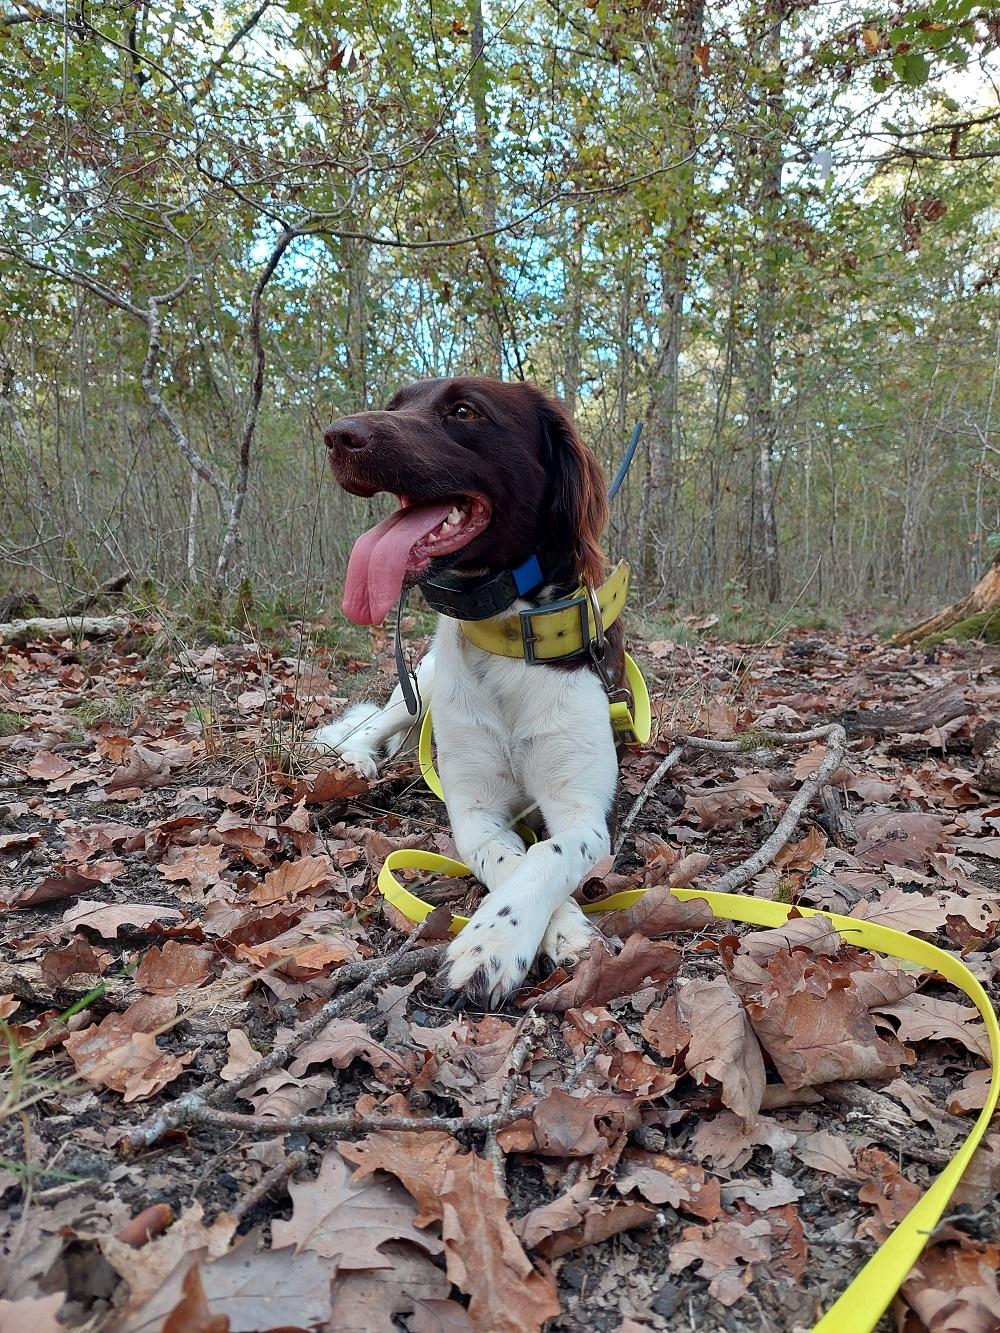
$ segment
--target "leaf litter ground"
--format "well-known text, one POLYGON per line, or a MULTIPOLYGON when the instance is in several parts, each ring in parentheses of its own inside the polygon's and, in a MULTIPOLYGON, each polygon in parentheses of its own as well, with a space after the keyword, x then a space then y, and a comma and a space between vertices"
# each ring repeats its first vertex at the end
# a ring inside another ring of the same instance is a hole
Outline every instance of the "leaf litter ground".
MULTIPOLYGON (((374 879, 387 853, 400 845, 451 852, 443 806, 425 791, 406 757, 369 783, 290 742, 339 709, 338 686, 372 663, 283 657, 257 642, 148 655, 146 638, 108 645, 39 644, 7 653, 0 679, 0 901, 5 906, 0 1004, 8 1038, 0 1124, 3 1248, 0 1329, 227 1330, 787 1329, 809 1328, 950 1156, 986 1095, 985 1033, 972 1008, 948 987, 843 944, 823 923, 798 919, 779 931, 743 931, 669 897, 669 884, 707 886, 761 845, 798 785, 823 759, 823 746, 771 746, 765 734, 843 721, 851 742, 830 799, 817 804, 748 891, 882 921, 957 951, 995 996, 1000 890, 1000 796, 979 788, 972 739, 1000 701, 996 650, 919 653, 884 648, 858 630, 831 638, 797 635, 764 650, 710 642, 639 646, 658 712, 660 741, 624 760, 620 811, 628 811, 678 732, 742 742, 735 754, 689 750, 644 804, 619 855, 580 889, 586 900, 641 883, 648 898, 602 923, 616 948, 535 984, 500 1014, 455 1014, 441 1007, 431 971, 400 952, 408 925, 383 907, 374 879), (193 1093, 209 1099, 208 1110, 129 1153, 123 1136, 193 1093)), ((945 1221, 902 1293, 896 1314, 908 1332, 1000 1328, 996 1273, 1000 1134, 988 1136, 945 1221)), ((442 903, 431 928, 475 904, 477 886, 425 877, 413 887, 442 903)), ((388 685, 390 656, 375 635, 372 657, 388 685)))

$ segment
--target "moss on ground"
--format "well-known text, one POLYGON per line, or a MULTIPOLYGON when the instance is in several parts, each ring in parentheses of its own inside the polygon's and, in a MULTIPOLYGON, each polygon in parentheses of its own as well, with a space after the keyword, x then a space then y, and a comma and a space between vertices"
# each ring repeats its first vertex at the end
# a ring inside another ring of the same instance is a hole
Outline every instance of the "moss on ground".
POLYGON ((977 641, 992 644, 1000 643, 1000 609, 984 611, 960 621, 946 630, 925 637, 918 642, 917 647, 923 650, 935 647, 948 640, 963 642, 977 641))

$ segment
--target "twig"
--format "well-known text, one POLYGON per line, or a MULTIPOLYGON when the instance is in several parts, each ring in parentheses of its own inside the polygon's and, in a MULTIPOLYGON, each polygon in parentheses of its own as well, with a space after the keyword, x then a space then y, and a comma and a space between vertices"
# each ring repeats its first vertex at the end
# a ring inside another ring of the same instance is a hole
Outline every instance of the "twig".
POLYGON ((673 768, 684 752, 685 744, 679 744, 662 760, 639 794, 622 823, 613 850, 616 857, 619 853, 630 830, 638 815, 655 788, 666 773, 673 768))
MULTIPOLYGON (((538 1014, 529 1014, 525 1020, 521 1034, 513 1046, 510 1055, 511 1073, 498 1104, 496 1114, 502 1118, 510 1113, 519 1077, 539 1039, 546 1029, 545 1021, 538 1014)), ((485 1155, 491 1162, 497 1183, 504 1196, 507 1192, 506 1173, 506 1157, 501 1149, 495 1128, 488 1132, 484 1151, 485 1155)))
MULTIPOLYGON (((320 1133, 332 1135, 375 1132, 380 1130, 403 1131, 442 1131, 452 1134, 463 1132, 494 1132, 531 1114, 537 1102, 473 1117, 418 1116, 361 1114, 351 1111, 328 1115, 305 1114, 286 1118, 277 1118, 221 1110, 201 1100, 198 1105, 189 1107, 184 1123, 188 1125, 205 1125, 230 1129, 253 1135, 269 1135, 299 1133, 320 1133)), ((128 1144, 132 1136, 126 1136, 120 1141, 122 1146, 128 1144)))
MULTIPOLYGON (((419 926, 399 949, 387 959, 369 960, 342 968, 334 975, 339 993, 325 1003, 309 1021, 298 1028, 287 1042, 275 1047, 252 1067, 227 1084, 219 1086, 207 1096, 201 1091, 185 1094, 166 1105, 146 1120, 126 1131, 118 1143, 122 1151, 128 1153, 152 1146, 166 1133, 185 1124, 207 1123, 206 1112, 229 1100, 245 1087, 257 1081, 289 1058, 297 1048, 310 1039, 358 1000, 370 994, 387 978, 406 976, 420 970, 431 970, 444 946, 437 945, 410 952, 419 935, 419 926), (345 985, 352 988, 343 994, 345 985)), ((279 1121, 262 1122, 259 1117, 250 1116, 223 1121, 213 1115, 212 1123, 243 1124, 244 1120, 258 1124, 267 1123, 276 1133, 279 1121)), ((307 1128, 306 1117, 295 1128, 307 1128)))
POLYGON ((231 1211, 233 1217, 239 1222, 246 1216, 292 1173, 308 1163, 308 1154, 304 1149, 292 1152, 273 1168, 265 1173, 255 1187, 246 1195, 240 1199, 231 1211))
POLYGON ((803 812, 820 789, 825 785, 842 762, 846 747, 846 733, 839 724, 831 724, 826 730, 828 747, 827 753, 822 762, 812 775, 805 780, 799 790, 789 803, 774 830, 757 851, 739 865, 730 870, 711 885, 713 892, 730 892, 749 883, 752 878, 769 864, 789 840, 803 812))

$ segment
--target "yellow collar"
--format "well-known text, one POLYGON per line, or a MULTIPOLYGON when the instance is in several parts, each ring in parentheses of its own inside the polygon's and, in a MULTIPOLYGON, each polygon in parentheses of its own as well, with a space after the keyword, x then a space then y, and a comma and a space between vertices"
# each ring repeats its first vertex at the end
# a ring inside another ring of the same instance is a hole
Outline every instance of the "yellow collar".
MULTIPOLYGON (((532 662, 545 662, 573 655, 584 651, 597 630, 586 589, 581 588, 569 597, 551 604, 527 609, 517 613, 476 621, 460 621, 461 630, 469 641, 485 651, 510 658, 522 658, 532 662), (586 640, 583 633, 585 623, 587 628, 586 640)), ((618 618, 626 602, 630 571, 628 563, 621 560, 596 593, 605 630, 618 618)))

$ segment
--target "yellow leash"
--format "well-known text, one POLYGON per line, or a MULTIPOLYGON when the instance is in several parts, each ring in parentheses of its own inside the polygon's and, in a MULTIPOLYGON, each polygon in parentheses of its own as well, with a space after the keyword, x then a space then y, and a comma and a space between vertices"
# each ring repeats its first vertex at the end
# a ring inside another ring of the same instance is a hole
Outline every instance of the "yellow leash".
MULTIPOLYGON (((961 1147, 947 1166, 814 1328, 813 1333, 871 1333, 920 1255, 984 1135, 1000 1099, 1000 1026, 986 991, 963 962, 935 946, 884 925, 802 906, 795 910, 804 916, 822 916, 830 921, 845 941, 937 973, 959 988, 974 1003, 986 1026, 991 1050, 992 1074, 985 1105, 961 1147)), ((389 854, 378 877, 378 886, 384 897, 414 923, 428 916, 433 906, 406 889, 396 876, 400 870, 422 870, 459 878, 473 873, 464 864, 431 852, 405 848, 389 854)), ((775 928, 785 923, 793 909, 788 905, 746 896, 675 887, 671 892, 679 900, 704 899, 716 918, 775 928)), ((587 915, 625 909, 643 897, 645 889, 624 891, 582 907, 587 915)), ((452 930, 457 933, 469 921, 467 917, 453 915, 452 930)))

